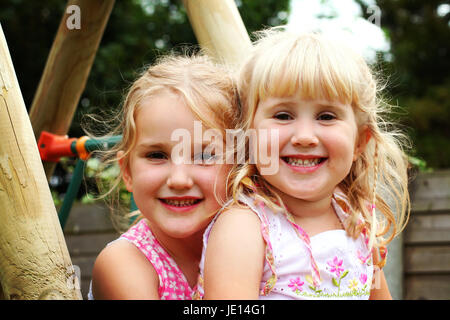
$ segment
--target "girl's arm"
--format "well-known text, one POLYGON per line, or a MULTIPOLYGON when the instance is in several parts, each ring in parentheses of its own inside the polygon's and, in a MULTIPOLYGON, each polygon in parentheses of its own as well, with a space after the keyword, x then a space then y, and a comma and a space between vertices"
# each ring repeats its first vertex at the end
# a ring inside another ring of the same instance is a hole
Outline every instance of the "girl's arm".
POLYGON ((126 241, 119 240, 113 243, 103 249, 97 258, 93 269, 92 282, 92 288, 94 299, 99 300, 108 300, 145 299, 158 300, 159 296, 158 292, 159 284, 157 273, 142 253, 132 244, 126 241))
POLYGON ((371 289, 371 291, 369 299, 372 300, 392 300, 392 297, 389 291, 389 289, 383 271, 378 269, 379 270, 376 270, 374 274, 375 288, 371 289))
POLYGON ((259 295, 259 290, 263 269, 265 245, 261 234, 260 227, 261 223, 257 215, 248 209, 237 208, 233 208, 224 212, 219 216, 212 229, 209 237, 205 260, 204 277, 204 281, 205 299, 258 299, 259 295))

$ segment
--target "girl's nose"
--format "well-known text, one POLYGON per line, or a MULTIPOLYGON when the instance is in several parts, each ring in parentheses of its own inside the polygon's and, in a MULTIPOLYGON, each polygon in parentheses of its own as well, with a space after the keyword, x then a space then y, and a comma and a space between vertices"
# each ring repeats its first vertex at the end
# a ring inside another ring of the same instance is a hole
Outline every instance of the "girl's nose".
POLYGON ((193 187, 194 183, 189 172, 189 165, 181 164, 180 165, 176 165, 172 166, 172 170, 169 175, 167 180, 167 184, 169 188, 174 189, 189 189, 193 187))
POLYGON ((312 147, 316 146, 319 142, 319 140, 315 132, 312 124, 305 122, 307 121, 302 121, 296 125, 295 130, 291 138, 291 141, 292 145, 296 146, 305 147, 312 147))

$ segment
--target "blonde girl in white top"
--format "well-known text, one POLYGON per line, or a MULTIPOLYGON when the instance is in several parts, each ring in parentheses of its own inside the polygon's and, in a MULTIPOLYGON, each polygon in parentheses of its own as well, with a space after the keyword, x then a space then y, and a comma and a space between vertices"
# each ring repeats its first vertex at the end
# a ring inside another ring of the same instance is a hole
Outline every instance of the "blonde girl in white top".
POLYGON ((242 67, 239 77, 239 90, 242 107, 242 126, 244 130, 254 129, 259 138, 254 165, 248 153, 245 164, 236 164, 233 171, 233 201, 213 221, 205 233, 199 288, 204 291, 206 299, 368 299, 392 299, 382 269, 386 256, 386 244, 405 227, 409 211, 409 198, 407 188, 407 160, 402 148, 403 135, 394 130, 381 116, 390 111, 380 98, 380 86, 363 58, 342 43, 318 33, 296 34, 281 30, 269 30, 260 33, 260 37, 242 67), (275 159, 278 169, 274 174, 263 173, 268 164, 260 162, 262 146, 277 155, 275 159), (264 142, 260 133, 264 129, 279 132, 278 147, 268 139, 264 142))

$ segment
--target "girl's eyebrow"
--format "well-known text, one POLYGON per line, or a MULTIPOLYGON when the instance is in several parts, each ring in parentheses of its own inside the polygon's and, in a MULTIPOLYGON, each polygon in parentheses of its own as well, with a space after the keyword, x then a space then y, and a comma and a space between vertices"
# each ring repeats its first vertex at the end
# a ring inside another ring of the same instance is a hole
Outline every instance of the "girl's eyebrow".
POLYGON ((212 142, 210 141, 204 141, 200 144, 201 143, 192 143, 191 146, 191 152, 193 153, 195 150, 195 148, 201 149, 203 151, 206 147, 211 146, 212 146, 215 148, 219 146, 220 146, 217 142, 216 144, 215 138, 212 142))
POLYGON ((161 143, 154 143, 150 141, 145 141, 136 145, 136 148, 145 149, 160 149, 165 147, 165 144, 161 143))
POLYGON ((328 107, 328 108, 330 107, 334 108, 341 109, 341 110, 345 108, 345 106, 344 105, 340 103, 328 102, 318 102, 317 104, 316 102, 316 106, 325 108, 328 107))
POLYGON ((280 101, 270 105, 269 105, 267 109, 271 110, 272 109, 286 107, 295 107, 296 104, 295 101, 280 101))
MULTIPOLYGON (((164 149, 168 147, 169 149, 173 147, 173 145, 169 145, 162 143, 143 142, 136 145, 136 148, 139 149, 145 150, 150 149, 164 149)), ((213 142, 211 142, 203 141, 201 144, 192 142, 190 147, 191 151, 192 154, 195 150, 195 146, 203 151, 207 146, 211 145, 215 146, 217 145, 214 139, 213 142)))

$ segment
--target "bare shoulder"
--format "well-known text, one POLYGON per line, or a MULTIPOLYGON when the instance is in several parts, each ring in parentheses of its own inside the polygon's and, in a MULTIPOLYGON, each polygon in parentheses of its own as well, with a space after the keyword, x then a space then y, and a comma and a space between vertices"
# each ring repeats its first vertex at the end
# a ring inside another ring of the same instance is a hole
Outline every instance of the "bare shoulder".
POLYGON ((159 279, 157 274, 151 263, 147 259, 134 245, 125 240, 120 240, 112 243, 102 250, 95 262, 93 270, 92 281, 92 289, 94 298, 98 300, 117 299, 159 299, 158 291, 159 283, 159 279))
POLYGON ((212 229, 209 237, 205 260, 204 279, 205 299, 257 299, 259 294, 259 286, 263 268, 265 246, 260 229, 261 223, 257 215, 249 209, 238 207, 231 207, 222 213, 218 218, 212 229))
POLYGON ((251 209, 243 207, 235 206, 228 208, 221 213, 212 227, 208 243, 219 241, 222 247, 226 244, 232 245, 242 241, 254 241, 261 237, 260 229, 261 222, 257 214, 252 211, 251 209))
POLYGON ((217 219, 212 228, 208 242, 208 247, 210 246, 214 247, 214 251, 232 250, 236 253, 240 250, 246 251, 249 250, 258 250, 258 244, 263 245, 263 240, 261 232, 261 222, 257 214, 250 209, 236 206, 237 207, 231 207, 224 211, 217 219), (245 244, 252 244, 249 248, 245 247, 245 244))
POLYGON ((259 227, 261 223, 259 218, 256 213, 254 213, 251 209, 247 207, 231 206, 222 212, 218 218, 213 228, 220 228, 233 227, 233 229, 238 228, 259 227))

